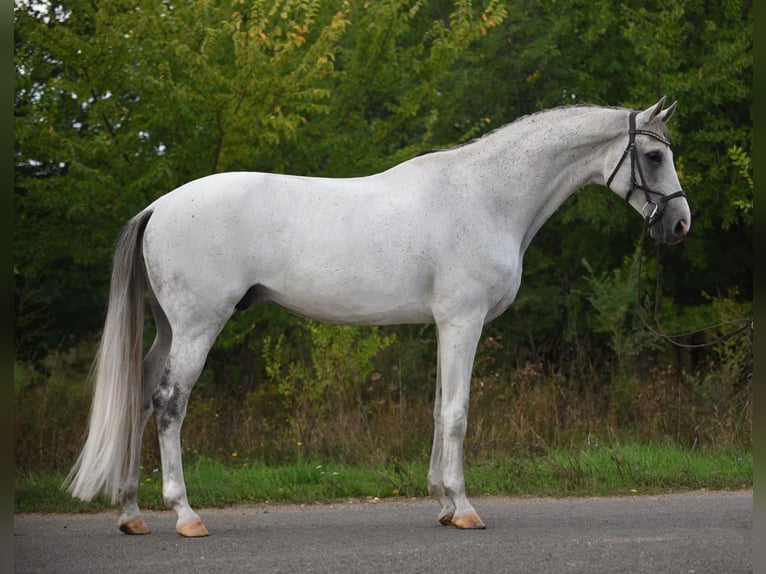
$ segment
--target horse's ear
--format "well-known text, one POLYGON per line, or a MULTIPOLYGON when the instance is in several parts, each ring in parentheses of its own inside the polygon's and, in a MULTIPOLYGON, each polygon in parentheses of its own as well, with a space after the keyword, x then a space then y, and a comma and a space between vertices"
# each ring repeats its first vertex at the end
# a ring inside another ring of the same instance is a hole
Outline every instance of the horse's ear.
POLYGON ((663 123, 667 124, 673 115, 676 110, 677 106, 677 101, 674 101, 669 107, 660 113, 658 117, 663 123))
POLYGON ((661 115, 663 111, 663 107, 666 100, 666 96, 662 96, 657 103, 640 113, 638 117, 645 123, 649 123, 657 117, 661 115))
POLYGON ((666 100, 666 96, 662 96, 656 104, 652 107, 649 117, 649 121, 660 115, 664 106, 666 100))

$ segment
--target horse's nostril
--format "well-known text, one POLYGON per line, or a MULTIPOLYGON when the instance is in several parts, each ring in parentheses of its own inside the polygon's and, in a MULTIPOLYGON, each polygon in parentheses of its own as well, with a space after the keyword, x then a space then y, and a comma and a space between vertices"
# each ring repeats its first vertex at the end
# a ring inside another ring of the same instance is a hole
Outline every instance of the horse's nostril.
POLYGON ((687 223, 684 219, 680 219, 674 228, 674 234, 677 236, 685 236, 689 228, 687 223))

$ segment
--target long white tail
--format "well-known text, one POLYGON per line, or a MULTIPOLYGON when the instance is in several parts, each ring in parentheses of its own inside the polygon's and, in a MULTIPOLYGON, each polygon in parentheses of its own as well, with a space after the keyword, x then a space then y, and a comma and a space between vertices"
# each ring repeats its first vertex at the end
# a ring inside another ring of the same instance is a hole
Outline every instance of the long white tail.
POLYGON ((117 502, 120 485, 127 475, 130 463, 140 450, 141 433, 139 429, 142 403, 142 353, 144 310, 144 275, 141 251, 143 231, 152 212, 146 210, 130 220, 123 230, 115 250, 108 305, 103 333, 91 374, 94 387, 87 438, 82 451, 64 483, 68 493, 87 502, 102 491, 111 497, 112 503, 117 502))

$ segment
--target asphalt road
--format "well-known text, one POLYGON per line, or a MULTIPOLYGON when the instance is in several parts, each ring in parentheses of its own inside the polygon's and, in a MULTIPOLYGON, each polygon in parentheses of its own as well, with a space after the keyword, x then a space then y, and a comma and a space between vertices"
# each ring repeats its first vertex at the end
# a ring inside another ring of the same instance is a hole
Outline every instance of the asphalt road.
POLYGON ((311 506, 262 505, 199 511, 212 536, 202 539, 184 539, 175 534, 173 512, 149 512, 146 516, 153 533, 147 536, 125 536, 116 529, 116 513, 69 515, 15 515, 14 520, 14 560, 16 573, 176 573, 211 572, 236 573, 383 572, 430 573, 496 572, 543 573, 571 572, 660 573, 745 573, 753 569, 753 492, 701 492, 656 496, 554 499, 526 498, 476 498, 473 503, 489 528, 482 531, 462 531, 437 524, 435 503, 429 500, 353 502, 311 506))

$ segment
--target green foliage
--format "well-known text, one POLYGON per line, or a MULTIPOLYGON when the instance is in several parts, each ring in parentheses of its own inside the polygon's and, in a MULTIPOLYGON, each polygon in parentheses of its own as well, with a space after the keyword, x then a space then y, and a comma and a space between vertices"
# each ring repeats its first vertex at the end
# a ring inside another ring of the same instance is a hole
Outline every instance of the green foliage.
POLYGON ((661 342, 651 333, 637 325, 636 312, 636 300, 639 287, 639 258, 644 257, 640 246, 631 256, 626 257, 622 267, 608 274, 596 275, 587 260, 583 259, 583 264, 589 273, 587 297, 595 312, 591 323, 595 332, 608 334, 609 343, 616 357, 618 373, 624 375, 634 371, 639 357, 661 347, 661 342))
POLYGON ((14 362, 14 401, 13 410, 15 417, 14 439, 16 471, 21 472, 34 469, 59 472, 67 470, 76 458, 83 432, 86 427, 92 388, 84 381, 88 370, 88 362, 94 351, 89 345, 63 353, 49 354, 38 369, 14 362), (49 374, 42 374, 41 369, 46 370, 49 374))
POLYGON ((744 192, 739 199, 734 199, 733 204, 741 210, 743 220, 750 225, 752 224, 753 196, 754 183, 752 176, 752 168, 749 155, 739 145, 733 145, 728 150, 729 157, 738 171, 746 185, 744 192))
POLYGON ((334 425, 343 426, 348 418, 363 419, 369 414, 365 404, 365 387, 380 379, 380 375, 372 376, 374 368, 373 360, 379 352, 390 346, 394 340, 394 335, 381 336, 376 328, 362 329, 358 327, 349 327, 329 325, 309 321, 304 324, 309 332, 312 352, 308 360, 289 361, 285 359, 285 339, 280 335, 275 342, 268 337, 264 339, 263 354, 266 364, 265 369, 269 382, 276 387, 283 401, 298 452, 310 452, 314 448, 318 429, 334 425))

